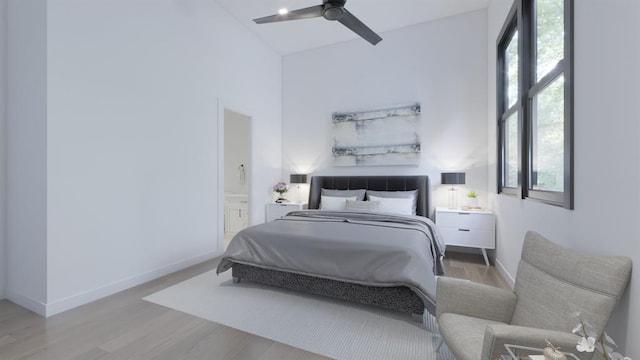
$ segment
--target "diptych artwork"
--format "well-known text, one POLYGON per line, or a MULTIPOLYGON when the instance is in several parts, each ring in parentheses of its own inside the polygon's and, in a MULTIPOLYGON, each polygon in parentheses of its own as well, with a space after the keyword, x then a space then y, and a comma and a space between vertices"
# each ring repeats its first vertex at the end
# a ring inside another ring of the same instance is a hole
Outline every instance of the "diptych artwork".
POLYGON ((335 166, 369 166, 392 165, 415 165, 419 164, 421 146, 419 133, 420 115, 420 103, 412 103, 403 105, 386 107, 367 111, 334 113, 332 116, 333 156, 335 166))

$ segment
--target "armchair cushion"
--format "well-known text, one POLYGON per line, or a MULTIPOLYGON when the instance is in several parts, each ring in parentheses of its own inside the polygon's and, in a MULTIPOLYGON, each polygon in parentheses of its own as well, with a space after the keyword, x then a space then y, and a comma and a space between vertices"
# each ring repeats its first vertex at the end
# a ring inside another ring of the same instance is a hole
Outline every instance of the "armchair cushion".
POLYGON ((509 323, 512 317, 517 298, 515 294, 511 291, 490 286, 453 278, 439 277, 437 283, 436 301, 437 305, 436 310, 436 315, 440 323, 441 314, 448 313, 452 313, 469 316, 476 317, 487 320, 509 323))
POLYGON ((486 326, 494 324, 500 325, 500 322, 462 315, 450 313, 443 313, 438 318, 438 322, 441 335, 451 351, 455 354, 457 360, 480 360, 480 351, 482 350, 486 326))
POLYGON ((573 333, 511 325, 495 321, 448 313, 444 313, 438 319, 441 335, 458 360, 487 360, 500 359, 502 355, 508 354, 504 344, 512 344, 537 348, 545 348, 547 339, 564 351, 572 352, 582 359, 590 359, 593 353, 576 353, 576 347, 579 337, 573 333))

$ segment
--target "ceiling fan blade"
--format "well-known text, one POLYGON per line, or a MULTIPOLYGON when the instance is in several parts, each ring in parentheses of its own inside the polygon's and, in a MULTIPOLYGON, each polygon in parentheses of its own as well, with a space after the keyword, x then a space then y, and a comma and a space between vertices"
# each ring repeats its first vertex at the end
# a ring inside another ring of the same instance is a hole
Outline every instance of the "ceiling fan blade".
POLYGON ((322 17, 323 6, 321 5, 305 8, 291 11, 283 15, 279 14, 264 17, 255 19, 253 21, 258 24, 284 21, 302 19, 318 17, 322 17))
POLYGON ((375 45, 383 39, 373 31, 358 19, 351 13, 348 10, 344 9, 344 14, 338 21, 348 28, 350 29, 369 42, 373 45, 375 45))

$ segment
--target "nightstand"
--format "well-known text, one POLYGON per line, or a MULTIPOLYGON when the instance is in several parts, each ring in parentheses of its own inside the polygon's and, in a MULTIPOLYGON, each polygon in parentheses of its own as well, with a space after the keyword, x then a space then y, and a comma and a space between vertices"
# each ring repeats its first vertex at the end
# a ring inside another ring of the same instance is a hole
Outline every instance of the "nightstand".
POLYGON ((486 253, 486 249, 495 249, 495 221, 493 212, 485 210, 472 210, 452 209, 441 207, 436 208, 436 217, 435 222, 443 236, 446 245, 479 248, 482 252, 486 265, 489 266, 488 258, 486 253))
POLYGON ((286 203, 270 203, 266 204, 266 221, 268 222, 284 216, 291 211, 302 210, 306 208, 306 204, 298 203, 288 202, 286 203))

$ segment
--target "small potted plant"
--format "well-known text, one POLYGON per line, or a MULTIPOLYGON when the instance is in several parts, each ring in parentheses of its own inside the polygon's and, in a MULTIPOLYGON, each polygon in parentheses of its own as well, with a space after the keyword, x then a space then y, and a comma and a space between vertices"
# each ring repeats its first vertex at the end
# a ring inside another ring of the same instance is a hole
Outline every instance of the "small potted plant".
POLYGON ((478 197, 477 193, 473 191, 470 191, 466 194, 467 198, 467 206, 470 208, 479 208, 478 201, 478 197))
POLYGON ((276 201, 277 202, 279 203, 288 201, 287 199, 283 197, 283 194, 287 192, 289 187, 286 183, 282 182, 279 182, 274 186, 273 191, 277 193, 278 193, 278 197, 276 201))

